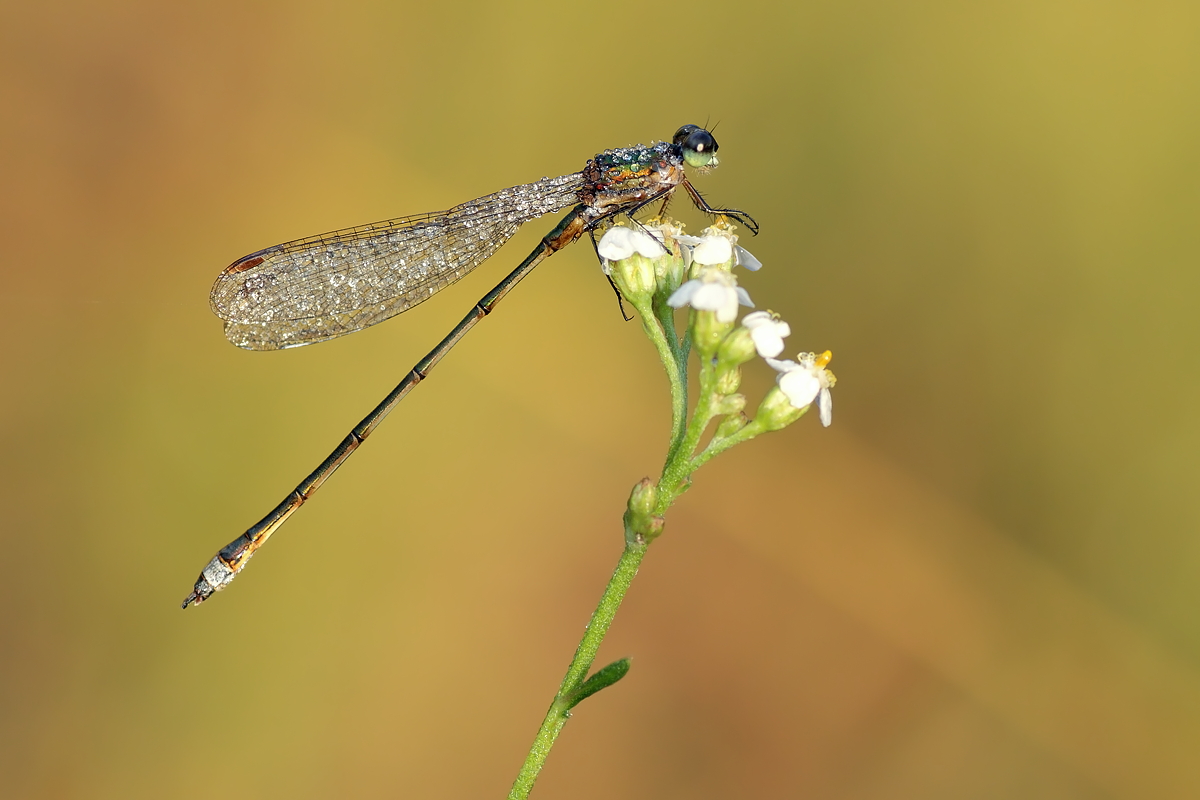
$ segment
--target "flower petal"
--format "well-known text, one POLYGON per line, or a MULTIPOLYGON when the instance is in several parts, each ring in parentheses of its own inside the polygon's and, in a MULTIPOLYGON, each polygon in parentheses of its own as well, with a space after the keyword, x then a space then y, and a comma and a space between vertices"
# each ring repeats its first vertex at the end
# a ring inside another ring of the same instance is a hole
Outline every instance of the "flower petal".
MULTIPOLYGON (((694 293, 690 302, 691 306, 698 310, 718 311, 729 306, 730 288, 719 283, 711 283, 701 282, 700 286, 694 293)), ((734 303, 736 313, 736 299, 734 303)))
POLYGON ((643 256, 649 258, 654 258, 663 255, 666 251, 664 245, 646 232, 640 229, 630 229, 630 243, 634 251, 643 256))
POLYGON ((633 231, 625 226, 613 226, 606 231, 597 246, 597 253, 603 258, 610 260, 622 260, 632 255, 635 250, 633 231))
POLYGON ((703 284, 698 280, 692 279, 684 283, 670 295, 667 301, 668 305, 674 308, 680 308, 690 304, 694 296, 703 284))
POLYGON ((716 235, 704 236, 694 250, 693 255, 694 262, 706 265, 716 265, 728 263, 733 257, 732 244, 727 237, 716 235))
POLYGON ((730 302, 715 311, 718 322, 725 323, 731 323, 737 318, 738 306, 736 302, 730 302))
POLYGON ((783 339, 790 335, 790 326, 771 312, 763 311, 754 311, 743 317, 742 324, 749 332, 759 355, 765 358, 772 358, 780 354, 784 348, 783 339))
POLYGON ((736 258, 736 264, 750 271, 758 271, 762 266, 761 262, 744 248, 740 246, 735 246, 734 251, 736 258))
POLYGON ((762 326, 750 329, 751 338, 759 355, 763 357, 773 357, 779 355, 785 347, 783 339, 773 328, 762 326))
POLYGON ((813 373, 806 369, 800 368, 781 373, 776 379, 780 389, 784 392, 792 406, 799 409, 809 406, 818 396, 822 389, 819 379, 813 373))
POLYGON ((830 389, 824 386, 817 395, 817 403, 820 421, 824 427, 830 427, 832 419, 832 401, 830 389))

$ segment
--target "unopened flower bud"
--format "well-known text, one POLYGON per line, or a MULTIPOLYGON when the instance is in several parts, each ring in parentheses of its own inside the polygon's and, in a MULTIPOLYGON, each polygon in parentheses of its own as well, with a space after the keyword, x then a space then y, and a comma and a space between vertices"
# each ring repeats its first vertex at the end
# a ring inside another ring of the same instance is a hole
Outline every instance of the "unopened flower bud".
POLYGON ((718 426, 714 435, 718 439, 726 438, 735 434, 748 424, 749 420, 744 413, 738 412, 738 413, 727 416, 718 426))
POLYGON ((714 410, 717 415, 727 415, 739 413, 746 407, 746 399, 744 395, 732 393, 721 398, 716 404, 714 410))
POLYGON ((658 488, 649 478, 643 478, 632 490, 628 503, 628 509, 633 515, 648 516, 653 513, 658 497, 658 488))
POLYGON ((769 431, 779 430, 791 424, 801 417, 807 410, 808 406, 798 408, 793 406, 784 392, 778 386, 770 388, 759 407, 756 414, 756 421, 760 423, 769 431))
POLYGON ((743 319, 743 325, 735 329, 720 343, 717 354, 719 362, 730 365, 740 365, 753 359, 756 354, 756 346, 750 330, 744 326, 746 321, 743 319))
POLYGON ((647 224, 648 230, 663 243, 665 251, 661 257, 655 259, 655 274, 657 285, 657 293, 662 297, 670 296, 682 283, 691 257, 689 247, 681 246, 678 240, 682 235, 683 225, 668 218, 660 218, 647 224))
POLYGON ((719 368, 716 376, 716 380, 714 388, 715 393, 719 395, 730 395, 737 391, 740 386, 741 374, 740 369, 736 367, 729 367, 727 368, 719 368))

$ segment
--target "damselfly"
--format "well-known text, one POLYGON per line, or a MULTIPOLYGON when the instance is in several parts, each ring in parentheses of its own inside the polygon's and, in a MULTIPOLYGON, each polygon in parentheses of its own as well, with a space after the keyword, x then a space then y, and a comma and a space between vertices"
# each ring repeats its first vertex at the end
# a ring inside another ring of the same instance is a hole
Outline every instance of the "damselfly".
POLYGON ((521 279, 543 260, 588 232, 594 239, 594 230, 619 215, 630 216, 660 200, 664 209, 676 189, 682 187, 697 207, 708 214, 729 216, 757 233, 756 222, 741 211, 710 207, 685 176, 685 165, 704 170, 717 166, 717 142, 709 131, 694 125, 684 125, 669 142, 604 151, 589 160, 581 172, 509 188, 441 212, 387 220, 276 245, 241 258, 222 271, 210 294, 211 309, 225 321, 225 334, 234 345, 251 350, 272 350, 306 345, 357 331, 403 312, 465 276, 495 252, 523 223, 546 214, 572 208, 523 262, 475 304, 459 324, 343 439, 336 449, 269 514, 221 550, 203 570, 182 607, 200 603, 229 584, 254 553, 289 516, 299 508, 362 443, 393 408, 521 279))

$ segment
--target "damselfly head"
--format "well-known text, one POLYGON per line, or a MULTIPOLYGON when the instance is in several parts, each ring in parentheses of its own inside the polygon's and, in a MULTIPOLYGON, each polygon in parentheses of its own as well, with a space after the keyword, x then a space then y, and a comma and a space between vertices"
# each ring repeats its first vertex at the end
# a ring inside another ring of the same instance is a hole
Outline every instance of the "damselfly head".
POLYGON ((715 167, 718 163, 716 156, 718 145, 712 134, 708 131, 696 125, 685 125, 678 130, 673 139, 673 144, 681 147, 683 158, 688 165, 696 168, 715 167))

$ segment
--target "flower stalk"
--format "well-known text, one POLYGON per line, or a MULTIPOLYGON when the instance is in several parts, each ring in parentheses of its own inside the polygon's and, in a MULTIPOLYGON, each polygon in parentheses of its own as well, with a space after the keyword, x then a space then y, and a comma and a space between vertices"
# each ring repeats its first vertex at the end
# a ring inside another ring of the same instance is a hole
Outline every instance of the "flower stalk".
POLYGON ((671 394, 672 422, 666 457, 658 480, 644 478, 632 490, 623 519, 625 547, 509 795, 510 800, 526 798, 572 708, 587 697, 619 681, 629 670, 628 658, 617 661, 588 676, 600 646, 648 548, 664 530, 666 510, 692 485, 692 475, 712 458, 741 443, 792 424, 816 403, 823 425, 831 424, 831 390, 836 380, 826 368, 832 354, 801 353, 796 360, 777 360, 791 331, 787 323, 771 312, 755 311, 737 322, 738 308, 754 306, 732 271, 736 265, 754 271, 762 265, 738 244, 731 225, 722 217, 699 237, 684 235, 680 224, 662 219, 611 227, 596 246, 605 271, 626 302, 634 308, 666 372, 671 394), (777 373, 777 383, 759 403, 753 417, 746 416, 747 398, 740 392, 741 368, 761 356, 777 373), (691 352, 696 354, 698 392, 689 417, 688 366, 691 352), (688 322, 683 335, 676 332, 676 313, 687 307, 688 322))

